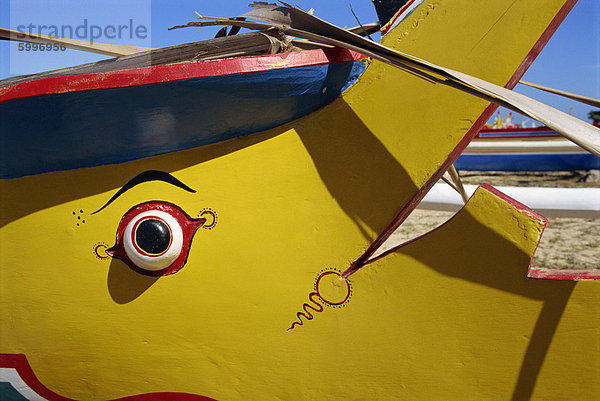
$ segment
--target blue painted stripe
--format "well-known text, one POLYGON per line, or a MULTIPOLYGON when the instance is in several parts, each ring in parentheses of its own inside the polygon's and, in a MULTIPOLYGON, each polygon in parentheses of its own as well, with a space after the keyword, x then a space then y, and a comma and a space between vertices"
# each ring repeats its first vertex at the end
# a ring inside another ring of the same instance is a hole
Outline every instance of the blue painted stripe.
POLYGON ((366 64, 358 61, 239 74, 190 79, 149 85, 65 93, 10 100, 0 105, 0 131, 1 139, 0 178, 13 178, 42 173, 117 163, 206 145, 270 129, 303 116, 331 102, 363 73, 366 64))
POLYGON ((479 137, 488 138, 514 137, 525 137, 548 136, 555 136, 560 137, 560 135, 554 131, 503 131, 499 132, 493 131, 480 131, 479 137))
POLYGON ((561 154, 484 154, 486 155, 465 154, 461 155, 454 164, 458 170, 477 171, 572 171, 579 170, 600 169, 600 158, 588 153, 563 153, 561 154))

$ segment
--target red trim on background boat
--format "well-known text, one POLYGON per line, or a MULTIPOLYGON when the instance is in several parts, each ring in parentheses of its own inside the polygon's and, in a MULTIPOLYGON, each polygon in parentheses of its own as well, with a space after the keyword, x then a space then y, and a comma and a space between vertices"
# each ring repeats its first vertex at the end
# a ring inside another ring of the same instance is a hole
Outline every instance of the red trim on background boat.
MULTIPOLYGON (((458 158, 468 145, 479 132, 497 109, 498 105, 491 103, 483 112, 467 133, 450 154, 443 164, 417 192, 392 221, 373 242, 363 254, 351 264, 341 276, 346 279, 364 266, 380 258, 370 259, 376 252, 394 232, 404 222, 433 186, 458 158)), ((574 6, 578 0, 567 0, 527 55, 505 86, 508 89, 513 89, 541 51, 574 6)))
POLYGON ((551 139, 562 139, 563 137, 559 134, 550 134, 546 135, 542 134, 530 135, 512 135, 490 136, 481 136, 478 134, 474 139, 482 140, 483 141, 487 140, 494 141, 498 140, 519 139, 530 139, 534 140, 551 139))
POLYGON ((550 128, 545 126, 535 127, 524 127, 502 128, 491 128, 484 126, 481 130, 481 132, 489 132, 493 133, 496 132, 500 133, 513 132, 555 132, 550 128))
MULTIPOLYGON (((40 396, 51 401, 75 401, 77 400, 61 396, 47 388, 45 385, 40 382, 33 371, 24 354, 0 354, 0 368, 11 368, 16 370, 20 377, 29 387, 32 390, 40 396)), ((161 393, 151 393, 132 396, 116 399, 113 401, 181 401, 185 400, 194 401, 217 401, 211 398, 203 396, 184 393, 166 392, 161 393)))
POLYGON ((570 281, 589 280, 600 280, 600 270, 560 270, 554 269, 532 268, 530 266, 527 277, 531 279, 554 280, 566 280, 570 281))
POLYGON ((475 138, 482 139, 497 139, 528 138, 532 139, 551 138, 562 138, 562 136, 551 129, 551 128, 544 126, 528 128, 527 127, 509 128, 491 128, 484 126, 476 136, 475 138), (485 136, 480 135, 485 133, 485 136))
MULTIPOLYGON (((484 136, 480 136, 481 131, 474 139, 487 140, 492 140, 515 139, 551 139, 564 138, 559 134, 546 134, 524 135, 512 135, 508 134, 495 136, 489 135, 484 136)), ((485 132, 488 133, 490 132, 485 132)))
POLYGON ((247 56, 224 59, 202 61, 143 67, 100 73, 96 73, 51 77, 28 81, 0 89, 0 103, 13 99, 60 93, 146 85, 181 80, 204 77, 250 73, 288 68, 321 65, 332 63, 351 62, 366 58, 366 56, 349 50, 338 48, 331 49, 320 49, 270 55, 247 56))

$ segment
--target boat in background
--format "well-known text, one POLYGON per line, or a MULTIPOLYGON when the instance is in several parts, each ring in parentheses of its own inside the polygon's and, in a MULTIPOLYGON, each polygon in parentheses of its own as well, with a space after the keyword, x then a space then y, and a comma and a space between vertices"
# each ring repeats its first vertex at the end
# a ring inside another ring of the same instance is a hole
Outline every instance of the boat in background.
POLYGON ((544 126, 527 128, 511 124, 501 128, 497 128, 486 125, 467 147, 454 164, 457 170, 478 171, 568 171, 600 169, 600 159, 549 128, 544 126))

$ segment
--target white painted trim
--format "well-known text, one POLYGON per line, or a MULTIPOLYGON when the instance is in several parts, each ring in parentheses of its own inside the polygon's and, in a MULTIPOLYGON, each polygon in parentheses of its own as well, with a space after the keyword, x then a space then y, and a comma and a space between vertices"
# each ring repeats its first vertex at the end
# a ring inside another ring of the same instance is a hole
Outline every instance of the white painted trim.
POLYGON ((18 392, 26 399, 32 401, 50 401, 43 397, 42 397, 30 388, 23 380, 20 376, 16 369, 12 368, 0 368, 0 382, 7 382, 18 392))
POLYGON ((525 153, 529 154, 542 153, 589 153, 572 142, 565 140, 545 140, 541 141, 535 140, 508 140, 496 141, 498 140, 483 141, 473 140, 467 147, 463 153, 468 154, 506 153, 525 153))
MULTIPOLYGON (((546 217, 570 217, 600 219, 600 188, 553 188, 531 187, 496 187, 496 189, 522 203, 546 217)), ((447 184, 438 183, 432 188, 419 205, 418 209, 431 210, 457 211, 464 205, 460 195, 447 184)), ((464 185, 467 195, 471 196, 477 187, 476 185, 464 185)))

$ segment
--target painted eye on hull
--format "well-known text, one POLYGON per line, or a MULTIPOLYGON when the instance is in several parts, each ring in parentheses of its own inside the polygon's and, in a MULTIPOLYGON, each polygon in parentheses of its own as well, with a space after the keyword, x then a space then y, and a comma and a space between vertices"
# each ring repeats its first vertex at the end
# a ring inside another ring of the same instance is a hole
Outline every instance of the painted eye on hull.
POLYGON ((148 275, 159 276, 175 273, 185 265, 193 237, 197 229, 205 223, 205 218, 193 219, 175 205, 167 202, 152 201, 135 206, 124 215, 117 230, 116 244, 106 252, 111 256, 120 259, 137 272, 148 275))
POLYGON ((134 217, 126 226, 123 238, 125 251, 130 260, 138 267, 150 271, 159 271, 164 269, 171 265, 181 254, 183 242, 183 233, 178 221, 166 212, 157 210, 150 210, 152 211, 143 212, 134 217))
POLYGON ((153 256, 163 255, 169 249, 172 242, 172 233, 168 223, 159 217, 151 216, 144 219, 139 219, 132 231, 133 235, 132 234, 133 243, 138 251, 143 254, 153 256))

